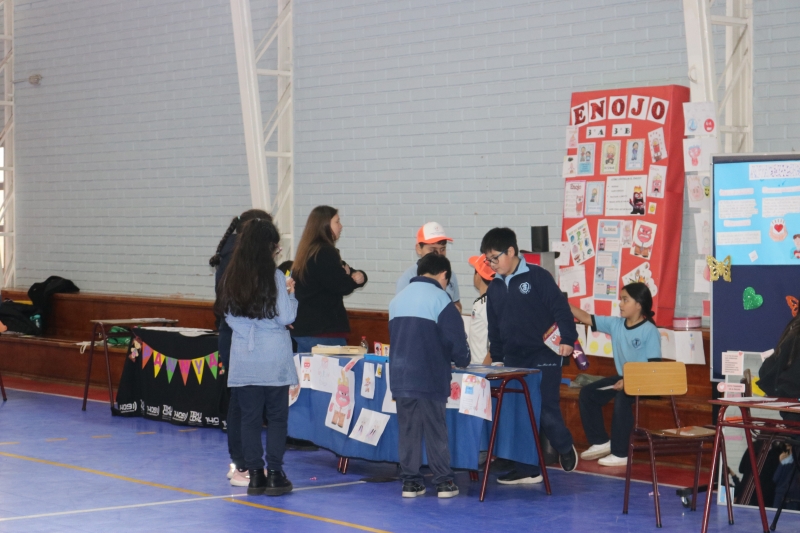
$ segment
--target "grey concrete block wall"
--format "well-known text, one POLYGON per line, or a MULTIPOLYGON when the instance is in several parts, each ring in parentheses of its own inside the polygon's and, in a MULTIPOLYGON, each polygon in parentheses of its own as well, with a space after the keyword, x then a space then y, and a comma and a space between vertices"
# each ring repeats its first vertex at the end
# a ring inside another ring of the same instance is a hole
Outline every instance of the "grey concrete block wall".
MULTIPOLYGON (((498 0, 492 3, 455 0, 295 0, 295 232, 299 236, 310 208, 325 203, 340 208, 345 230, 339 245, 345 260, 371 274, 369 286, 346 300, 349 307, 386 309, 399 273, 414 261, 415 230, 424 222, 437 219, 456 240, 448 252, 462 285, 462 301, 468 311, 474 294, 467 257, 476 253, 484 231, 499 224, 517 230, 522 247, 529 245, 529 225, 547 225, 554 239, 560 234, 563 189, 560 167, 571 92, 604 88, 685 83, 687 66, 681 3, 669 0, 498 0)), ((211 277, 206 262, 231 216, 250 204, 228 0, 42 1, 17 2, 17 80, 37 72, 44 76, 41 87, 17 84, 18 284, 22 287, 56 273, 70 278, 87 291, 211 296, 211 277)), ((791 0, 756 1, 755 70, 756 151, 788 151, 798 147, 800 39, 793 30, 800 20, 800 4, 791 0)), ((677 313, 698 313, 704 296, 692 293, 695 243, 691 209, 685 213, 677 313)))

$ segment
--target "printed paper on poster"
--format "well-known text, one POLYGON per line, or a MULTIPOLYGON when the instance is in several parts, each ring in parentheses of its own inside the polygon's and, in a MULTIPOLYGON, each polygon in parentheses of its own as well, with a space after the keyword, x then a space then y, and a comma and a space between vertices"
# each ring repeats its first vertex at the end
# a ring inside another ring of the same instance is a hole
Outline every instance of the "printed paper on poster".
POLYGON ((587 221, 584 219, 579 222, 567 230, 567 238, 570 245, 570 251, 574 265, 580 265, 595 255, 595 250, 589 230, 587 221))
POLYGON ((565 185, 564 208, 564 218, 583 218, 584 214, 584 207, 586 188, 586 181, 567 181, 565 185))
POLYGON ((594 167, 596 143, 592 142, 587 143, 581 143, 578 145, 577 162, 577 176, 590 176, 594 175, 594 167))
POLYGON ((604 215, 605 193, 605 182, 599 181, 589 181, 586 186, 586 190, 585 213, 587 216, 592 215, 604 215))
POLYGON ((562 291, 567 293, 569 297, 578 297, 586 295, 586 273, 585 266, 581 265, 580 266, 568 267, 560 269, 559 274, 559 287, 562 291))
POLYGON ((635 175, 631 176, 608 176, 606 183, 606 196, 605 215, 610 217, 615 216, 644 215, 646 202, 647 175, 635 175))
POLYGON ((641 171, 644 167, 645 145, 645 139, 627 139, 626 144, 625 171, 641 171))
POLYGON ((619 163, 621 148, 621 142, 617 140, 615 141, 603 141, 600 157, 601 157, 601 174, 618 174, 620 166, 619 163))
POLYGON ((666 175, 667 166, 651 165, 648 171, 648 180, 647 195, 651 198, 664 198, 666 175))
POLYGON ((663 128, 658 128, 648 133, 648 138, 652 162, 658 162, 667 158, 668 156, 666 148, 664 133, 663 128))

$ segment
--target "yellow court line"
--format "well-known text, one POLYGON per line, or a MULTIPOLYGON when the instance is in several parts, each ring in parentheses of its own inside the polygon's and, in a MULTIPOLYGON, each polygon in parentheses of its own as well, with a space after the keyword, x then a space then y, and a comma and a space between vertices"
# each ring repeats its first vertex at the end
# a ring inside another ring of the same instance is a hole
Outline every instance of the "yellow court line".
POLYGON ((142 435, 147 435, 154 434, 157 432, 153 431, 146 432, 148 431, 144 432, 137 432, 137 434, 142 435))
POLYGON ((226 499, 222 501, 227 501, 238 504, 247 506, 299 517, 306 518, 356 529, 376 533, 390 533, 388 531, 337 520, 299 512, 287 510, 259 504, 247 501, 231 499, 226 499))
POLYGON ((113 436, 111 435, 99 435, 95 436, 90 437, 96 439, 106 438, 110 438, 113 436))
POLYGON ((192 432, 197 431, 197 428, 192 428, 190 429, 183 429, 177 431, 179 432, 192 432))
MULTIPOLYGON (((137 479, 88 468, 5 452, 0 452, 0 456, 29 461, 93 474, 129 482, 203 497, 210 497, 210 494, 137 479)), ((222 501, 226 501, 247 506, 279 513, 338 525, 364 531, 375 533, 391 533, 387 531, 310 514, 293 511, 225 497, 222 501)))
POLYGON ((68 439, 66 438, 49 438, 44 440, 46 440, 46 442, 65 441, 68 439))
POLYGON ((19 441, 10 441, 6 442, 0 442, 0 445, 10 445, 19 444, 19 441))

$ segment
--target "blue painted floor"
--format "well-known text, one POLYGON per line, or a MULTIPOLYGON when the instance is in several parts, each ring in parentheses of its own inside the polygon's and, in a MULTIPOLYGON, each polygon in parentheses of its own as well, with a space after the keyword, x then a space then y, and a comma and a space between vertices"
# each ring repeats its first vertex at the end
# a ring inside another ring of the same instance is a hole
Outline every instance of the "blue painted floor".
MULTIPOLYGON (((80 411, 80 400, 11 390, 8 402, 0 404, 0 532, 46 532, 155 531, 182 530, 196 532, 251 531, 265 527, 274 532, 291 531, 315 532, 368 531, 419 532, 435 531, 484 532, 505 529, 524 531, 589 531, 594 532, 699 531, 702 513, 685 510, 671 487, 661 487, 664 529, 656 530, 649 484, 633 483, 630 515, 622 515, 623 480, 551 470, 552 496, 545 495, 543 487, 503 487, 491 481, 485 503, 478 502, 479 483, 471 483, 464 472, 456 477, 462 494, 453 500, 440 500, 431 493, 418 499, 401 499, 399 482, 374 484, 359 482, 363 477, 395 475, 395 466, 351 460, 348 475, 337 474, 335 456, 328 452, 287 452, 285 470, 295 486, 295 493, 277 498, 244 496, 246 489, 231 487, 225 477, 228 467, 226 436, 218 430, 185 428, 141 419, 111 417, 107 404, 91 402, 86 413, 80 411)), ((760 522, 756 510, 735 508, 736 526, 728 526, 724 506, 713 505, 710 532, 760 531, 760 522)), ((777 531, 800 531, 800 515, 783 514, 777 531)))

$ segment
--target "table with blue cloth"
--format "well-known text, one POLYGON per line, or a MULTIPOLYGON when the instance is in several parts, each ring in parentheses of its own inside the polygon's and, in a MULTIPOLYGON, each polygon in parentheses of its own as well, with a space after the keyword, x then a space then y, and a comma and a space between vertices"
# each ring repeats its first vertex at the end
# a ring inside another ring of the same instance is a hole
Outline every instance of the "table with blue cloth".
MULTIPOLYGON (((347 435, 325 426, 325 417, 331 398, 331 393, 308 388, 302 389, 295 403, 290 407, 289 426, 288 430, 291 437, 308 440, 344 458, 355 458, 384 462, 398 462, 398 428, 397 415, 390 412, 390 419, 377 445, 373 446, 348 437, 363 407, 381 413, 387 386, 386 363, 374 362, 376 368, 382 365, 382 378, 375 378, 375 392, 372 400, 360 394, 365 359, 358 359, 352 369, 355 375, 355 403, 347 435)), ((539 455, 524 394, 504 394, 493 452, 492 456, 539 466, 539 455)), ((480 452, 488 450, 493 423, 480 417, 460 413, 458 409, 446 409, 452 468, 478 471, 480 452)), ((495 415, 500 385, 508 380, 503 378, 503 367, 497 367, 496 371, 481 367, 452 370, 455 373, 473 374, 489 379, 492 386, 493 420, 495 415)), ((538 431, 541 402, 539 390, 541 375, 537 370, 520 369, 520 373, 513 375, 524 379, 528 389, 538 431)), ((343 367, 352 360, 348 356, 329 356, 343 367)), ((523 390, 507 388, 506 392, 523 390)), ((423 449, 423 464, 427 458, 423 449)), ((549 481, 546 488, 549 494, 549 481)))

